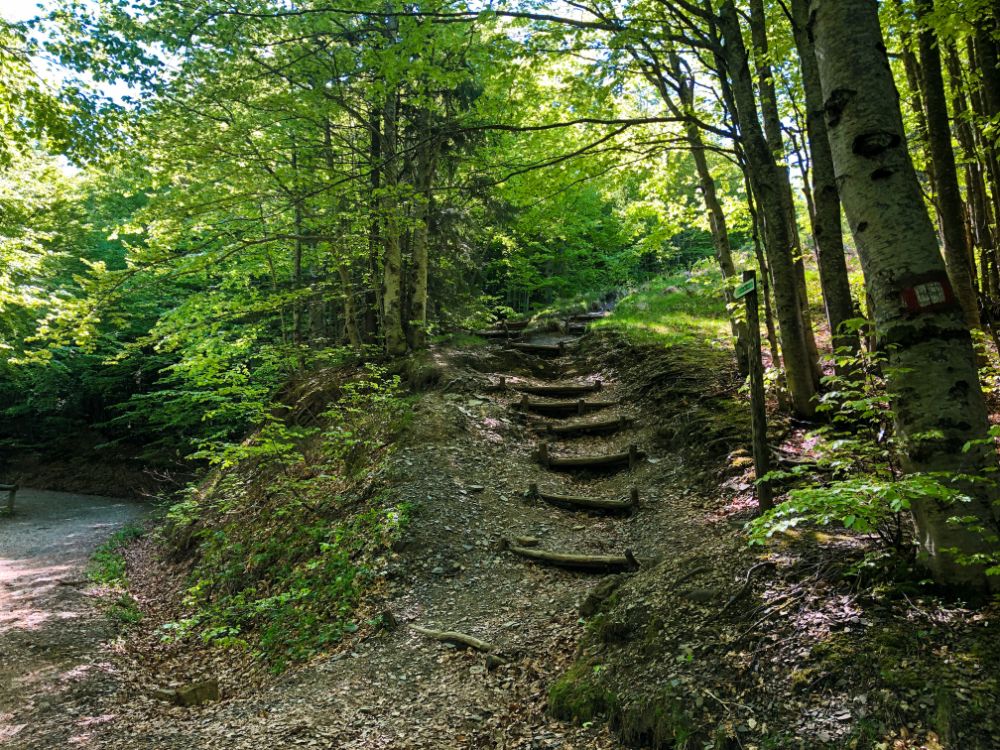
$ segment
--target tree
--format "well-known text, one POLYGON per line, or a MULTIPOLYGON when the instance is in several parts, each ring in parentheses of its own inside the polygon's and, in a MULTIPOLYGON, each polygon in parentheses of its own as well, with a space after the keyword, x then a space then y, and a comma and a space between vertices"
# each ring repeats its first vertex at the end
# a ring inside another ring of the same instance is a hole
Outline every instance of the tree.
POLYGON ((922 500, 913 507, 919 542, 929 568, 941 583, 998 588, 998 577, 987 577, 984 564, 962 565, 963 558, 998 550, 994 479, 997 457, 989 437, 987 417, 970 332, 951 286, 908 150, 898 99, 874 2, 867 0, 811 0, 811 32, 814 37, 835 169, 843 205, 861 257, 879 341, 888 356, 887 373, 898 433, 903 444, 907 471, 972 476, 978 479, 962 484, 971 501, 960 509, 936 500, 922 500), (973 524, 951 523, 954 515, 972 516, 973 524))

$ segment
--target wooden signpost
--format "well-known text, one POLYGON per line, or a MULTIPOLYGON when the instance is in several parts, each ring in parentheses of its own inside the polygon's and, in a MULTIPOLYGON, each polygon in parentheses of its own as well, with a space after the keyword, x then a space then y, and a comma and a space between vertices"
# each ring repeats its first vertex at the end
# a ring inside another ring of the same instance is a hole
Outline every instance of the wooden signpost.
POLYGON ((773 508, 773 499, 771 489, 767 482, 760 481, 770 470, 770 459, 767 438, 766 407, 764 387, 764 374, 761 350, 758 292, 756 282, 756 271, 750 270, 743 273, 743 281, 736 289, 734 295, 736 299, 745 299, 747 324, 749 334, 746 341, 750 376, 752 443, 755 472, 757 479, 757 494, 759 510, 764 511, 773 508))

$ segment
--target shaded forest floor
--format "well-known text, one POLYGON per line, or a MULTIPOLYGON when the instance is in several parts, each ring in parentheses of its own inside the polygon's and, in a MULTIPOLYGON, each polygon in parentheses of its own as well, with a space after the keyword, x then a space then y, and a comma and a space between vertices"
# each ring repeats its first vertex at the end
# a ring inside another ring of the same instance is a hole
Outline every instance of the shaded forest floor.
POLYGON ((73 721, 51 724, 24 748, 64 746, 107 748, 565 748, 669 747, 690 748, 991 748, 1000 744, 996 606, 978 610, 935 600, 915 582, 902 585, 859 568, 868 540, 855 535, 801 533, 762 551, 749 549, 740 530, 753 511, 744 450, 750 433, 727 353, 682 341, 672 348, 611 333, 590 333, 562 359, 547 360, 491 346, 437 349, 415 368, 425 388, 397 448, 370 483, 412 506, 410 521, 391 551, 374 563, 374 577, 355 612, 358 630, 322 656, 275 676, 246 651, 206 647, 195 639, 165 640, 160 625, 185 617, 189 566, 150 537, 127 551, 130 589, 146 616, 109 646, 107 657, 118 691, 95 697, 73 721), (539 418, 525 418, 512 408, 520 395, 497 386, 502 375, 510 385, 604 381, 600 399, 618 400, 615 413, 635 419, 632 427, 612 435, 555 442, 555 454, 609 453, 636 444, 649 455, 632 470, 610 475, 554 475, 536 461, 539 418), (505 551, 501 540, 531 536, 541 549, 601 554, 632 552, 642 566, 636 574, 597 576, 542 567, 505 551), (569 512, 524 496, 530 482, 569 494, 622 497, 637 485, 641 509, 628 517, 569 512), (155 697, 153 687, 218 677, 223 701, 178 708, 155 697), (459 630, 495 644, 502 662, 428 639, 409 626, 459 630))

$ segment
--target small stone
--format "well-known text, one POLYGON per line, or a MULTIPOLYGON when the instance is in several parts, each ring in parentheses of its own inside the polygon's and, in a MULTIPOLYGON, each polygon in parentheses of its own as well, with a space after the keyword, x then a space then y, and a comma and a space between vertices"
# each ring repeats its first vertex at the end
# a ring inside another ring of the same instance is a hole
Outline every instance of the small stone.
POLYGON ((494 654, 488 654, 486 658, 486 670, 492 671, 507 663, 505 659, 494 654))
POLYGON ((440 566, 436 566, 430 571, 434 575, 443 575, 445 572, 444 568, 440 566))
POLYGON ((211 678, 173 688, 154 688, 149 692, 152 697, 184 707, 191 707, 214 701, 220 700, 219 684, 217 679, 211 678))
POLYGON ((469 485, 468 488, 469 492, 478 493, 484 491, 485 487, 482 485, 475 484, 477 485, 469 485))

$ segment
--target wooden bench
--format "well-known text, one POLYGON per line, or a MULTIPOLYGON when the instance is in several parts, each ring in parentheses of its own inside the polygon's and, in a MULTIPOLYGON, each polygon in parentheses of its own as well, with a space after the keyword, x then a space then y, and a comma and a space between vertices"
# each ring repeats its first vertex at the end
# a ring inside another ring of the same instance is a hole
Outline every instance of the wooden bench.
POLYGON ((15 506, 15 497, 19 487, 17 484, 0 484, 0 493, 5 491, 8 493, 6 509, 9 515, 13 515, 15 506))

